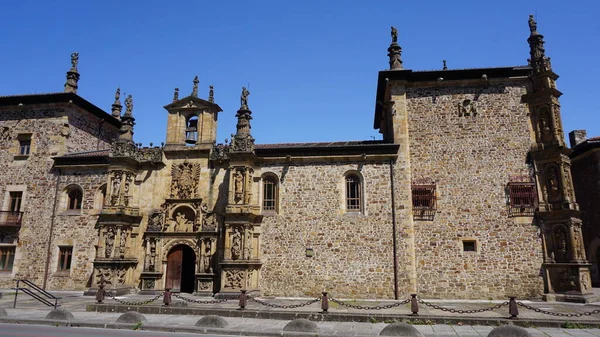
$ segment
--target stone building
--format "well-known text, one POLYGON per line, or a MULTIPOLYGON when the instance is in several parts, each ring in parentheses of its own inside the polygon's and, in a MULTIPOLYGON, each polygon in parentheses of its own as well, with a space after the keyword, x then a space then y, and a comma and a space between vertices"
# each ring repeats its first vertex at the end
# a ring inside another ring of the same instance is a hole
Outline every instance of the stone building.
POLYGON ((594 287, 600 286, 600 230, 598 226, 600 222, 600 155, 599 151, 600 147, 600 137, 595 137, 587 138, 587 134, 585 130, 576 130, 569 133, 570 144, 572 151, 571 155, 573 180, 575 193, 581 209, 583 222, 582 233, 584 240, 586 255, 591 265, 591 280, 594 287))
POLYGON ((95 289, 103 282, 119 293, 136 289, 150 294, 168 288, 183 292, 224 296, 246 289, 268 296, 314 296, 325 290, 339 297, 376 298, 404 298, 410 293, 439 298, 504 298, 511 294, 519 297, 587 301, 592 291, 581 232, 581 222, 570 173, 569 149, 565 147, 554 72, 545 54, 543 37, 530 17, 529 66, 423 71, 404 70, 395 28, 388 51, 390 69, 379 73, 373 126, 382 134, 382 140, 318 143, 256 144, 251 132, 252 113, 247 88, 242 89, 235 133, 227 144, 216 144, 216 125, 221 108, 214 102, 212 86, 207 99, 199 98, 197 77, 190 95, 180 98, 176 88, 172 102, 166 105, 166 143, 159 147, 142 147, 133 143, 134 119, 132 96, 126 97, 124 113, 119 90, 109 114, 76 95, 78 82, 77 55, 73 53, 64 93, 0 97, 0 129, 4 172, 0 187, 4 193, 0 261, 0 287, 11 287, 13 277, 29 278, 51 289, 95 289))

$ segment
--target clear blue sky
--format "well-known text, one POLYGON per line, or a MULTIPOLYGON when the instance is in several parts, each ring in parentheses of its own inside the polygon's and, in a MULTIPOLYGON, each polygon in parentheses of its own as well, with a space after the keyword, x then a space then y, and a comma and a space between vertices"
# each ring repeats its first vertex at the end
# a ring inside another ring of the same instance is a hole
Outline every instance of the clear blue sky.
POLYGON ((215 101, 225 110, 219 115, 218 142, 222 141, 235 131, 235 114, 242 85, 250 85, 249 105, 253 112, 252 131, 258 143, 300 142, 380 139, 380 135, 372 128, 377 74, 388 67, 387 50, 390 40, 389 26, 397 26, 405 69, 419 70, 440 69, 445 58, 449 68, 525 65, 528 57, 528 14, 537 13, 538 29, 545 37, 547 54, 560 77, 557 88, 564 93, 561 99, 564 130, 588 129, 588 136, 600 135, 599 110, 597 100, 599 74, 600 1, 518 1, 346 1, 328 0, 286 1, 36 1, 22 0, 3 2, 1 26, 2 39, 0 95, 52 92, 62 91, 72 51, 79 51, 80 95, 108 112, 117 87, 134 97, 135 141, 145 143, 165 141, 166 112, 162 107, 171 102, 174 88, 179 86, 182 97, 191 93, 194 75, 200 78, 200 97, 207 98, 209 84, 215 85, 215 101))

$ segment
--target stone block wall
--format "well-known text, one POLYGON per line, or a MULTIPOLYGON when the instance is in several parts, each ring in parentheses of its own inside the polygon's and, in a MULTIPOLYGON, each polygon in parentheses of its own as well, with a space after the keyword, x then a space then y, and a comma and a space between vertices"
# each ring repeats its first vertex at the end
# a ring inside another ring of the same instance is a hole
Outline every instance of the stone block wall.
POLYGON ((531 298, 541 297, 543 282, 540 272, 543 257, 538 230, 531 217, 508 217, 506 187, 510 176, 528 175, 527 155, 531 142, 531 128, 527 106, 521 103, 521 97, 526 91, 526 80, 506 80, 501 83, 495 82, 488 87, 466 83, 449 83, 442 86, 434 84, 407 88, 407 105, 409 120, 410 156, 413 179, 433 179, 437 187, 437 211, 433 221, 414 221, 415 235, 417 291, 421 296, 432 298, 503 299, 510 295, 531 298), (476 251, 462 251, 464 239, 476 241, 476 251))
MULTIPOLYGON (((80 111, 75 107, 58 104, 45 104, 43 105, 28 105, 23 108, 11 107, 0 108, 0 129, 6 136, 0 140, 0 169, 3 173, 0 177, 0 193, 3 210, 8 210, 10 206, 9 191, 23 191, 23 199, 21 209, 23 215, 19 238, 6 238, 0 244, 16 247, 14 267, 11 272, 0 272, 0 288, 9 288, 14 286, 14 277, 28 278, 40 286, 44 281, 49 238, 57 184, 57 170, 53 169, 53 156, 64 154, 68 151, 82 151, 95 150, 99 143, 103 148, 116 133, 114 126, 108 127, 103 135, 104 139, 99 141, 91 130, 99 128, 92 125, 99 120, 87 112, 80 111), (17 138, 19 134, 31 134, 31 147, 30 156, 18 157, 19 143, 17 138), (68 124, 73 120, 73 125, 68 124)), ((89 267, 87 263, 79 264, 74 262, 86 260, 90 247, 85 248, 85 252, 77 249, 89 245, 89 237, 95 233, 85 210, 88 204, 93 202, 92 191, 104 179, 99 171, 87 174, 75 175, 68 181, 80 184, 84 189, 84 212, 80 215, 70 216, 69 220, 61 220, 70 226, 57 232, 64 245, 74 241, 74 252, 78 257, 73 259, 75 270, 73 283, 64 279, 63 284, 55 287, 82 288, 85 283, 80 283, 88 276, 84 270, 89 267), (69 233, 70 239, 64 238, 65 233, 69 233)), ((55 259, 58 252, 56 244, 52 244, 50 250, 55 259)), ((59 181, 59 193, 65 187, 59 181)), ((60 215, 55 215, 55 222, 59 222, 60 215)))
MULTIPOLYGON (((261 248, 261 259, 264 263, 261 272, 261 288, 265 295, 290 296, 318 296, 321 291, 328 291, 335 297, 378 298, 393 298, 393 250, 390 169, 387 163, 316 163, 292 164, 287 167, 276 165, 262 167, 262 174, 269 173, 275 174, 279 180, 279 214, 265 216, 262 223, 261 248), (351 171, 359 173, 363 177, 364 199, 364 213, 351 213, 344 210, 345 195, 344 174, 351 171), (313 248, 314 257, 306 257, 306 248, 313 248)), ((402 266, 410 265, 410 242, 406 238, 399 242, 398 256, 402 266)), ((401 268, 401 293, 410 293, 410 276, 406 268, 401 268)))

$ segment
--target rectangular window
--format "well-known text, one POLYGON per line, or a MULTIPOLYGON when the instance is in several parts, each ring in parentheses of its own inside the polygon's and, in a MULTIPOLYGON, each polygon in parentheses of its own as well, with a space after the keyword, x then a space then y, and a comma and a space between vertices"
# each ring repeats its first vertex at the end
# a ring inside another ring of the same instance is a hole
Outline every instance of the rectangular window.
POLYGON ((421 184, 414 184, 413 182, 412 187, 413 220, 433 220, 435 215, 436 207, 436 187, 435 183, 421 184))
POLYGON ((23 192, 18 191, 20 192, 10 192, 10 207, 9 211, 12 212, 20 212, 23 192))
POLYGON ((31 140, 19 140, 19 155, 26 156, 30 154, 31 140))
POLYGON ((0 271, 12 271, 14 262, 15 251, 15 247, 13 246, 0 246, 0 271))
POLYGON ((361 201, 362 197, 361 186, 361 182, 357 175, 348 175, 346 178, 346 210, 352 212, 361 212, 361 201))
POLYGON ((70 270, 71 266, 72 254, 72 247, 59 247, 59 254, 58 271, 66 271, 70 270))
POLYGON ((276 211, 276 182, 272 179, 266 179, 263 182, 264 186, 263 211, 276 211))
POLYGON ((537 199, 536 186, 534 182, 509 182, 507 186, 508 197, 509 215, 514 217, 523 216, 533 216, 537 207, 537 199))
POLYGON ((477 251, 476 241, 472 240, 465 240, 461 243, 463 243, 463 251, 468 252, 473 252, 477 251))

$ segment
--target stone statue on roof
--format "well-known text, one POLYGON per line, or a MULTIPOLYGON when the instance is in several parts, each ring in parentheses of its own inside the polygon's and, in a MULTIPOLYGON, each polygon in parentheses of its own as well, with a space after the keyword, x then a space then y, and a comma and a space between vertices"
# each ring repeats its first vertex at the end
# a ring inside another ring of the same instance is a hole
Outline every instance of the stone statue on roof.
POLYGON ((118 103, 120 103, 120 88, 118 88, 116 89, 115 98, 115 104, 118 103))
POLYGON ((195 77, 193 81, 193 88, 192 95, 193 97, 197 97, 198 95, 198 85, 199 81, 198 76, 195 76, 195 77))
POLYGON ((78 60, 79 56, 78 57, 79 53, 77 52, 73 52, 71 55, 72 70, 73 69, 77 69, 78 60))
POLYGON ((529 19, 528 22, 531 34, 537 31, 537 24, 534 18, 534 15, 529 15, 529 19))
POLYGON ((241 98, 240 96, 241 104, 241 109, 248 109, 248 97, 250 93, 246 88, 247 87, 243 86, 242 91, 241 98))
POLYGON ((396 28, 392 26, 391 27, 391 31, 392 43, 397 43, 398 33, 396 28))
POLYGON ((133 105, 132 95, 127 95, 129 96, 125 99, 125 103, 126 109, 125 115, 132 115, 133 105))

